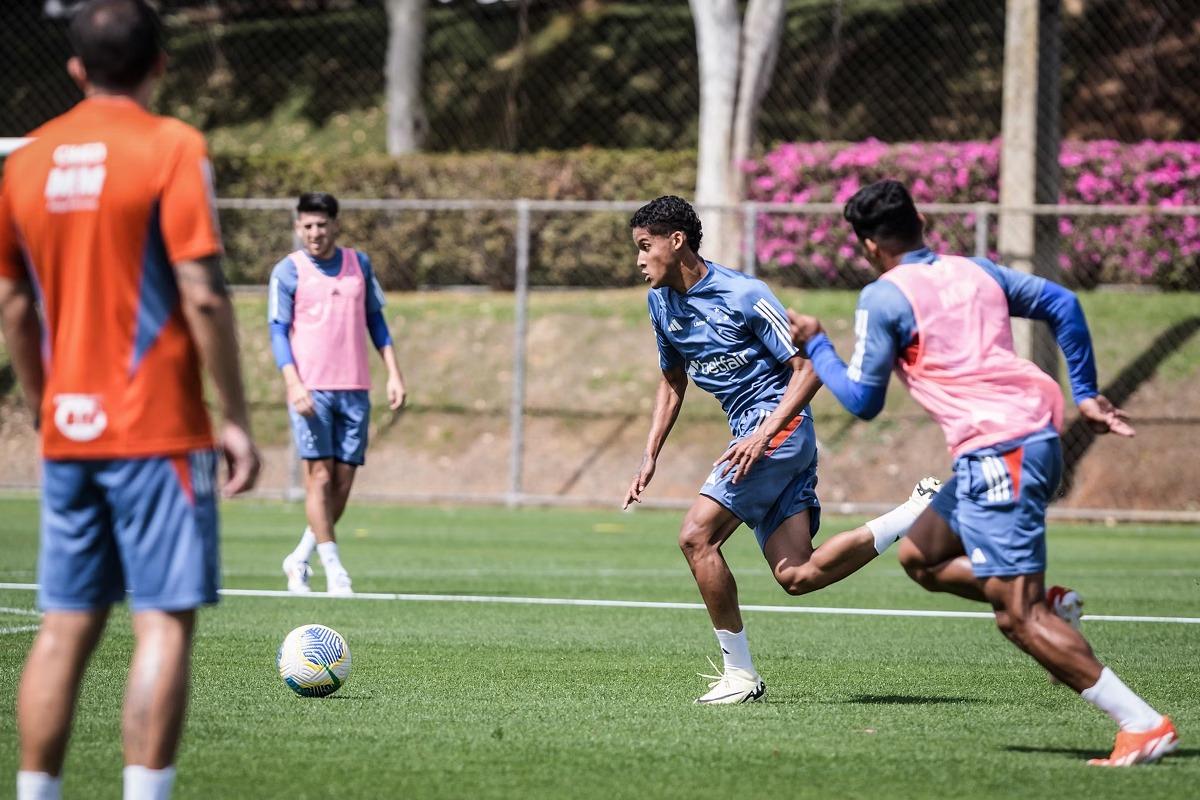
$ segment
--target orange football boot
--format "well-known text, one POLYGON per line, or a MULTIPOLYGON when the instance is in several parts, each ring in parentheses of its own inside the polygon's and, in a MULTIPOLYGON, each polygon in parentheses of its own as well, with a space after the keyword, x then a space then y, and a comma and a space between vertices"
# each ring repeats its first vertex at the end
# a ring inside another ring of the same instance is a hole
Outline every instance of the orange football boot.
POLYGON ((1179 738, 1175 728, 1170 719, 1164 716, 1162 721, 1156 728, 1143 732, 1118 731, 1114 748, 1109 758, 1088 760, 1088 765, 1114 767, 1122 767, 1154 762, 1178 748, 1179 738))

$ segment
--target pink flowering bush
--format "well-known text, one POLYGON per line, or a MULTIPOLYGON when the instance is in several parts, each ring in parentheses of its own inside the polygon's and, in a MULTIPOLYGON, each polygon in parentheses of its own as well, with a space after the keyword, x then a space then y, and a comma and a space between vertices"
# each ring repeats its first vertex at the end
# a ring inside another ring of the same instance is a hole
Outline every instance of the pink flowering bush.
MULTIPOLYGON (((784 143, 747 166, 747 199, 766 202, 842 204, 862 186, 886 176, 908 184, 917 204, 996 202, 999 196, 999 141, 889 144, 870 140, 853 144, 784 143)), ((1043 218, 1058 226, 1060 279, 1071 285, 1090 288, 1100 282, 1150 284, 1176 290, 1200 290, 1200 220, 1193 216, 1138 215, 1043 218)), ((1112 141, 1074 142, 1064 142, 1061 151, 1061 203, 1176 206, 1200 204, 1200 142, 1146 142, 1128 145, 1112 141)), ((808 286, 863 284, 874 277, 858 252, 855 236, 838 212, 821 215, 761 214, 757 231, 757 255, 761 271, 789 284, 808 286)), ((927 242, 938 251, 975 254, 975 214, 927 214, 927 242)), ((996 219, 989 219, 988 256, 996 259, 996 219)))

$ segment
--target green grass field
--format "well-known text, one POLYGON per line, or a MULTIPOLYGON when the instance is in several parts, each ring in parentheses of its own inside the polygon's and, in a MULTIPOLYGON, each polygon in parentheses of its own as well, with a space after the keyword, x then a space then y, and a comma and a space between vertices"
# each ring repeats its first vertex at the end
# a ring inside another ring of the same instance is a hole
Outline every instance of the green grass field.
MULTIPOLYGON (((203 615, 196 650, 192 702, 175 791, 178 798, 810 797, 823 798, 1031 797, 1146 798, 1194 796, 1200 781, 1200 625, 1086 620, 1083 628, 1103 660, 1177 723, 1184 742, 1177 754, 1152 767, 1120 771, 1085 767, 1085 758, 1108 753, 1114 726, 1006 643, 986 619, 746 612, 750 643, 769 690, 763 704, 718 708, 693 706, 716 644, 703 610, 499 603, 487 596, 693 602, 699 598, 675 543, 678 514, 358 506, 341 525, 342 556, 360 592, 459 596, 435 601, 231 596, 203 615), (354 673, 342 691, 324 701, 296 698, 274 672, 274 651, 289 629, 309 621, 329 624, 347 637, 353 652, 354 673)), ((1183 527, 1055 526, 1050 533, 1051 578, 1079 588, 1091 614, 1200 617, 1200 531, 1183 527)), ((65 797, 120 798, 119 707, 131 644, 128 615, 120 609, 87 675, 67 764, 65 797)), ((805 598, 790 599, 775 586, 748 531, 740 531, 726 548, 746 605, 982 611, 964 601, 923 592, 905 577, 891 552, 842 584, 805 598)), ((223 556, 227 589, 282 589, 278 563, 304 525, 300 506, 241 502, 226 505, 223 556)), ((0 582, 33 583, 36 554, 36 503, 12 498, 0 500, 0 582)), ((6 631, 0 641, 0 796, 12 787, 17 751, 13 704, 21 664, 34 634, 6 631)), ((4 588, 0 593, 0 630, 29 626, 33 592, 4 588)), ((852 521, 829 519, 826 534, 852 521)))

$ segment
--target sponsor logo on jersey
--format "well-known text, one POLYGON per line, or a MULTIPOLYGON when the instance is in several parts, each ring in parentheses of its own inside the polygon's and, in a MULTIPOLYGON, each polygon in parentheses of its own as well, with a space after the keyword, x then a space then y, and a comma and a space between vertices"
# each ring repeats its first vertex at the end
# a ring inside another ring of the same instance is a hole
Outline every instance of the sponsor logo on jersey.
POLYGON ((667 329, 672 332, 676 332, 680 331, 684 328, 677 319, 672 319, 667 329))
POLYGON ((737 353, 722 354, 714 358, 701 361, 697 360, 688 363, 688 373, 693 376, 703 376, 723 374, 739 369, 749 363, 751 355, 751 350, 745 350, 737 353))
POLYGON ((88 211, 97 209, 106 177, 107 146, 102 142, 81 144, 62 144, 53 151, 53 166, 48 175, 44 190, 48 212, 63 213, 75 211, 88 211))
POLYGON ((99 396, 82 394, 59 394, 53 398, 56 408, 54 415, 55 426, 68 439, 78 442, 87 442, 98 438, 106 428, 108 420, 99 396))

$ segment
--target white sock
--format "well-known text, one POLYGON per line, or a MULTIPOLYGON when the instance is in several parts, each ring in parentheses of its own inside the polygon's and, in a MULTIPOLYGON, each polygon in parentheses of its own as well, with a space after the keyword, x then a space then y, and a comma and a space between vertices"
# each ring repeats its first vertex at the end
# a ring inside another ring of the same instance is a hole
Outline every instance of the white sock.
POLYGON ((311 527, 306 527, 297 545, 292 553, 291 558, 307 563, 316 545, 315 535, 313 533, 311 527))
POLYGON ((1081 692, 1082 698, 1101 710, 1117 722, 1121 730, 1133 732, 1144 732, 1154 728, 1161 724, 1163 717, 1123 683, 1109 668, 1105 667, 1095 685, 1081 692))
POLYGON ((61 794, 61 777, 56 777, 44 772, 24 771, 17 771, 17 800, 60 800, 61 794))
POLYGON ((336 541, 319 543, 316 547, 326 574, 337 571, 344 570, 340 562, 336 541))
POLYGON ((736 633, 721 629, 714 629, 722 651, 725 669, 736 668, 751 672, 755 672, 749 651, 745 628, 736 633))
POLYGON ((124 800, 167 800, 170 796, 176 769, 172 766, 159 770, 155 770, 142 766, 125 766, 123 773, 124 779, 124 800))
POLYGON ((876 552, 881 554, 896 541, 908 534, 918 515, 910 508, 907 502, 865 524, 874 536, 876 552))

